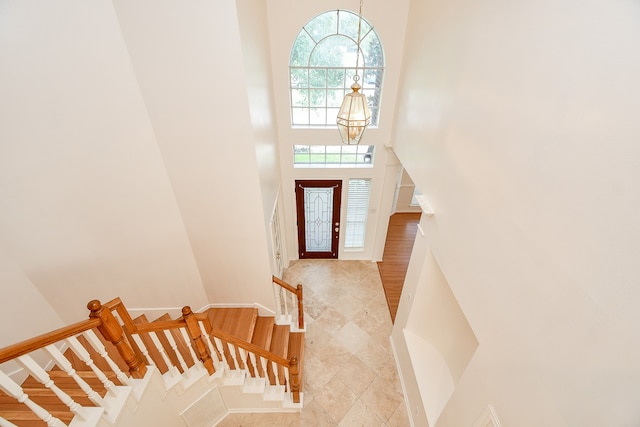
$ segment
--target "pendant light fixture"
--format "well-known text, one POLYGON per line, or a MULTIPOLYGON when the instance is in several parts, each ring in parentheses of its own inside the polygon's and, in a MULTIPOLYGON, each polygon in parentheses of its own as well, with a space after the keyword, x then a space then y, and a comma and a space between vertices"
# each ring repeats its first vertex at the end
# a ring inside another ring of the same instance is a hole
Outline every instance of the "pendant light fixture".
POLYGON ((360 53, 362 13, 362 8, 363 0, 360 0, 360 5, 358 19, 357 54, 355 74, 353 78, 354 82, 351 87, 353 92, 346 94, 340 109, 337 115, 337 124, 342 139, 345 144, 355 145, 359 143, 365 130, 370 123, 371 119, 371 114, 367 102, 366 96, 360 92, 361 87, 358 82, 360 78, 358 74, 358 70, 360 53))

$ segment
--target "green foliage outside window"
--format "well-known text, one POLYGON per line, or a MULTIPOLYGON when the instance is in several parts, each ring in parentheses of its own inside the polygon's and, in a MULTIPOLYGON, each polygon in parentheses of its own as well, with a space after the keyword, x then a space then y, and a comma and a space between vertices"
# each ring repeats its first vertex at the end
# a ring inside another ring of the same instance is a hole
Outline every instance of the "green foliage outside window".
POLYGON ((346 93, 350 92, 357 65, 363 94, 367 95, 372 113, 372 124, 377 124, 384 63, 381 43, 372 27, 362 18, 360 33, 360 49, 358 53, 358 15, 344 10, 335 10, 320 15, 310 21, 300 32, 293 46, 290 59, 290 70, 292 125, 335 126, 335 117, 346 93))

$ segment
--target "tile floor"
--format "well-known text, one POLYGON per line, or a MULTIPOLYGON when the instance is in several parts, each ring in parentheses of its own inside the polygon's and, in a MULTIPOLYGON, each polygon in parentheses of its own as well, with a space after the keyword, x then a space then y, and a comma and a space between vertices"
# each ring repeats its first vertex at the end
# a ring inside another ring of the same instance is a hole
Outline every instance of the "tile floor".
POLYGON ((389 341, 392 325, 376 263, 365 261, 313 260, 298 260, 291 263, 284 275, 284 280, 293 285, 304 284, 304 295, 306 331, 304 377, 303 381, 304 405, 301 413, 251 414, 230 414, 217 425, 222 427, 279 426, 341 426, 410 426, 393 355, 389 341))

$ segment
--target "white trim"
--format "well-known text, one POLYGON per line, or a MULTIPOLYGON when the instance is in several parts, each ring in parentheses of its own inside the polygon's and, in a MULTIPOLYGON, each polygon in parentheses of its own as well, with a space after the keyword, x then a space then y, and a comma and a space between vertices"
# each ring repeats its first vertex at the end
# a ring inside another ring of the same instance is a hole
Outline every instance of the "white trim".
POLYGON ((490 403, 483 411, 479 417, 473 425, 473 427, 501 427, 501 424, 498 418, 494 408, 490 403))
POLYGON ((424 195, 416 195, 415 197, 419 204, 424 214, 429 216, 434 214, 434 211, 424 195))
POLYGON ((400 365, 393 337, 393 334, 389 338, 394 358, 396 364, 396 368, 401 385, 405 403, 406 409, 410 423, 411 427, 415 426, 413 419, 410 405, 405 384, 403 377, 402 370, 400 369, 400 365))

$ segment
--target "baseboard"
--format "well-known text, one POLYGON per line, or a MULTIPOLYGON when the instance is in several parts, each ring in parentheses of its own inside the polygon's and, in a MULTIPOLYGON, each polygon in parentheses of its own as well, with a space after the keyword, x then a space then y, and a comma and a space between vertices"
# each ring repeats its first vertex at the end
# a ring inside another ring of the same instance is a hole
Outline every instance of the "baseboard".
POLYGON ((396 366, 396 368, 401 385, 402 390, 405 404, 409 420, 411 427, 415 427, 412 414, 409 400, 407 396, 407 392, 403 375, 401 368, 400 370, 400 365, 394 341, 393 340, 393 335, 389 336, 390 343, 396 366))

